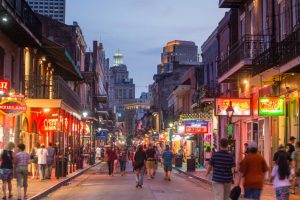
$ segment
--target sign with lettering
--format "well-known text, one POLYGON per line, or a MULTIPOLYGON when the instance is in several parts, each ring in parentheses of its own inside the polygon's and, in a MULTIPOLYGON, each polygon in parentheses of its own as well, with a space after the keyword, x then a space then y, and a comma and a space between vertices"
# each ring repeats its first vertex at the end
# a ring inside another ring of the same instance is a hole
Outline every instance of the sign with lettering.
POLYGON ((26 112, 27 108, 27 106, 23 103, 19 101, 13 100, 5 100, 1 102, 0 103, 0 112, 5 115, 18 115, 22 113, 26 112))
POLYGON ((258 101, 258 115, 261 116, 283 116, 285 112, 284 113, 285 102, 285 98, 271 97, 265 97, 263 98, 259 98, 258 101))
POLYGON ((186 121, 185 124, 185 133, 188 134, 201 134, 208 133, 208 121, 186 121))
POLYGON ((9 81, 7 80, 0 80, 0 91, 4 93, 8 92, 9 88, 9 81))
POLYGON ((215 105, 215 114, 218 116, 227 116, 227 112, 226 111, 229 106, 230 106, 230 101, 232 104, 232 106, 234 110, 233 115, 234 116, 251 116, 251 99, 249 98, 216 98, 215 105))

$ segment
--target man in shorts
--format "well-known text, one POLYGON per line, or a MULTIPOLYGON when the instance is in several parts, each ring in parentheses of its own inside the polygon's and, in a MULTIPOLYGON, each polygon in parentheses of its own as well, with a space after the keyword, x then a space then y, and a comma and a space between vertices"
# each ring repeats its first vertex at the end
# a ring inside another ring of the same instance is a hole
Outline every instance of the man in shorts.
POLYGON ((174 156, 172 152, 171 153, 169 145, 166 145, 166 148, 162 156, 164 168, 165 174, 165 180, 171 181, 170 177, 172 169, 172 160, 174 156))

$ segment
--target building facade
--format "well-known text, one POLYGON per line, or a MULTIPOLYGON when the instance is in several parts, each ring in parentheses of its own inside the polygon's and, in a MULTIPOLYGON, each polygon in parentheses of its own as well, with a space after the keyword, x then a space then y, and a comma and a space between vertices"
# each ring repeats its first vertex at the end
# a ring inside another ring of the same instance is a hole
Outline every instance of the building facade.
MULTIPOLYGON (((238 22, 226 29, 232 33, 233 39, 227 51, 219 49, 218 74, 218 82, 226 84, 233 88, 234 94, 230 97, 246 98, 250 98, 252 102, 252 112, 250 116, 239 117, 237 116, 233 118, 234 130, 234 135, 236 142, 236 148, 241 150, 235 153, 238 158, 242 158, 243 147, 243 143, 253 141, 257 143, 259 151, 265 158, 270 166, 272 163, 272 156, 280 144, 286 144, 291 136, 296 137, 299 141, 299 119, 297 114, 299 111, 298 81, 299 75, 298 71, 300 54, 297 45, 299 41, 299 2, 295 1, 282 0, 278 1, 264 0, 260 1, 237 1, 234 3, 231 1, 220 1, 219 7, 224 8, 230 8, 232 12, 238 12, 234 20, 238 22), (271 105, 277 105, 273 108, 271 105)), ((226 40, 219 40, 219 46, 226 46, 224 43, 226 40)), ((221 126, 225 126, 224 122, 221 126)))
POLYGON ((129 78, 129 70, 128 72, 127 67, 123 62, 123 56, 118 50, 114 56, 114 64, 110 69, 110 76, 109 91, 110 97, 109 102, 110 106, 115 112, 117 116, 117 121, 122 122, 124 122, 124 104, 130 102, 135 99, 135 84, 133 83, 133 79, 129 78))
POLYGON ((65 23, 66 4, 66 3, 66 0, 26 0, 33 11, 42 15, 49 17, 58 21, 62 23, 65 23))

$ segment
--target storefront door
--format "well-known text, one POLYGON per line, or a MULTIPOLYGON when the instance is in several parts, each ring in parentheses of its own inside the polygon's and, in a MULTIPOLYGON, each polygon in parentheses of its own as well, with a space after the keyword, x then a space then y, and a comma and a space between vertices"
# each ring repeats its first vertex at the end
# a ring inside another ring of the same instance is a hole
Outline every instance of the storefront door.
POLYGON ((265 123, 264 119, 260 119, 259 121, 258 119, 258 151, 262 154, 260 155, 264 155, 264 137, 265 139, 264 126, 265 125, 264 121, 265 123))

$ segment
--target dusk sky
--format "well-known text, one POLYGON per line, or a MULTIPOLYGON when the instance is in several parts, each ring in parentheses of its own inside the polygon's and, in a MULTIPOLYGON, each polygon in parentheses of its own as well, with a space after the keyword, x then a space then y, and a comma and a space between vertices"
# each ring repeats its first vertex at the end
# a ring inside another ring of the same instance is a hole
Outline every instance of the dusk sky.
POLYGON ((130 77, 133 78, 136 85, 136 97, 139 97, 141 92, 148 91, 148 85, 153 83, 153 76, 156 72, 156 67, 160 62, 160 54, 164 45, 169 41, 176 40, 187 40, 196 42, 199 48, 199 53, 202 44, 217 26, 218 22, 222 19, 226 10, 218 8, 218 4, 219 0, 83 0, 67 0, 66 23, 71 25, 74 20, 78 22, 82 30, 89 48, 92 49, 92 41, 97 40, 102 42, 106 51, 106 57, 110 57, 110 64, 113 65, 113 53, 119 48, 124 57, 124 62, 127 66, 129 71, 130 77))

